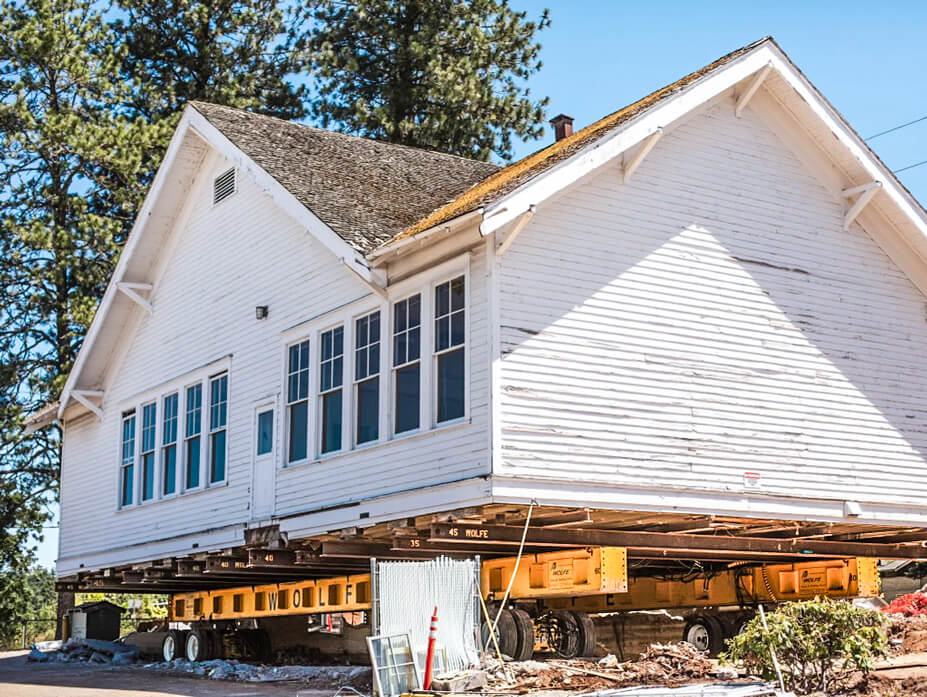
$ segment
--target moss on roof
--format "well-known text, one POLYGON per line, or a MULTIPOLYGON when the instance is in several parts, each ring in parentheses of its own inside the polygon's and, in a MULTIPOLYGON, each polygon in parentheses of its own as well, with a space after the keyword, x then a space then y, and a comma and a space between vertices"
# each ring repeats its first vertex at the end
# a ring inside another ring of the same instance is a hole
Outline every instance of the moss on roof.
POLYGON ((387 244, 396 242, 491 203, 581 150, 585 146, 646 111, 665 99, 683 90, 718 68, 749 52, 767 41, 774 43, 771 37, 765 38, 736 50, 668 85, 576 132, 571 135, 496 172, 473 186, 449 203, 435 210, 391 239, 387 244))

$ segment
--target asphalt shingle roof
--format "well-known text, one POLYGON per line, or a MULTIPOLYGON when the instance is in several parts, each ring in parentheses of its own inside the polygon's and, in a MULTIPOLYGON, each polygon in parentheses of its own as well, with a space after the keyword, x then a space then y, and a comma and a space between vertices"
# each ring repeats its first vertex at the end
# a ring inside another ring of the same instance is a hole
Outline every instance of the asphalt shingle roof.
POLYGON ((192 106, 239 148, 355 249, 365 253, 389 240, 498 170, 498 166, 455 156, 337 133, 227 107, 192 101, 192 106))

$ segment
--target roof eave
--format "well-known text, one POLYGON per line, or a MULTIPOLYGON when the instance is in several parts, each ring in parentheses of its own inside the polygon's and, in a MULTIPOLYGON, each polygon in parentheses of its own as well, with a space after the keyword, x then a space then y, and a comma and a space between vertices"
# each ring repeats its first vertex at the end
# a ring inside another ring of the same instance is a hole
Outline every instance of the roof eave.
POLYGON ((421 244, 427 244, 441 232, 451 232, 475 223, 482 223, 485 208, 479 207, 438 224, 408 237, 392 242, 387 243, 375 249, 367 254, 367 259, 374 268, 389 262, 390 258, 402 254, 412 245, 421 244))

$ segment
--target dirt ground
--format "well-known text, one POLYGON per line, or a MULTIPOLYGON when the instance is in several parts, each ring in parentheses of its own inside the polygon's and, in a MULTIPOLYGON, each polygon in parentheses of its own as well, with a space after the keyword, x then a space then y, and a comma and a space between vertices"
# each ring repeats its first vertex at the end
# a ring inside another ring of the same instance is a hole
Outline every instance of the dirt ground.
POLYGON ((138 668, 101 666, 85 663, 65 665, 28 663, 25 659, 27 651, 0 652, 0 697, 152 697, 156 695, 163 697, 330 697, 336 690, 320 690, 287 683, 267 683, 261 684, 203 679, 191 676, 174 677, 138 668))

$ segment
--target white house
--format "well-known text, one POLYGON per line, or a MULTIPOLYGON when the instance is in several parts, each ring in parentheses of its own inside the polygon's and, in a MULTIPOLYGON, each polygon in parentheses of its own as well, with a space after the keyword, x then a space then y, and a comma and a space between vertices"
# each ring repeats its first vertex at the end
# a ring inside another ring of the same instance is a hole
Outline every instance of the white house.
POLYGON ((850 541, 878 544, 879 556, 916 556, 927 527, 927 376, 922 369, 927 343, 927 213, 770 38, 740 49, 576 133, 563 117, 555 144, 505 168, 318 130, 216 105, 188 105, 53 415, 63 426, 59 578, 118 584, 120 569, 241 549, 265 531, 295 549, 332 535, 381 544, 403 527, 420 529, 433 520, 522 521, 532 501, 537 525, 701 535, 710 551, 714 532, 743 537, 746 555, 784 537, 859 553, 850 541))

